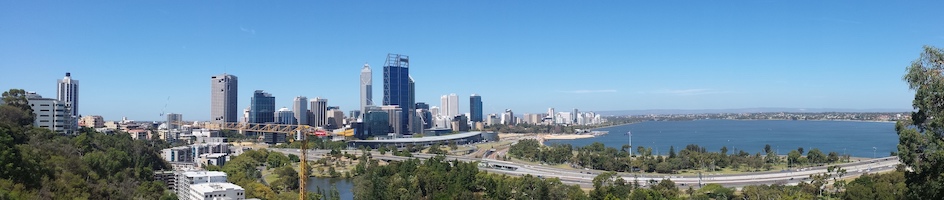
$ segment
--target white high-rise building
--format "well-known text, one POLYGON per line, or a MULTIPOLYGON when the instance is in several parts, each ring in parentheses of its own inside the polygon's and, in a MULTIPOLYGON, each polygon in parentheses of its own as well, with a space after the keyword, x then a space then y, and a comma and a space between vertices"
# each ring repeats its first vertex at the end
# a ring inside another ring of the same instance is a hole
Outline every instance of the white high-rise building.
MULTIPOLYGON (((366 113, 366 107, 373 105, 372 98, 372 73, 371 69, 369 65, 365 63, 360 75, 360 109, 362 113, 366 113)), ((352 117, 356 117, 360 118, 362 116, 350 116, 352 117)))
POLYGON ((458 97, 457 95, 453 93, 453 94, 441 96, 441 110, 442 114, 440 115, 450 118, 452 118, 458 115, 459 115, 458 106, 458 97))
POLYGON ((310 111, 311 115, 308 120, 310 121, 309 125, 316 127, 324 127, 327 123, 327 100, 319 97, 314 98, 316 99, 311 100, 311 104, 310 111))
POLYGON ((554 108, 548 108, 548 110, 547 114, 549 118, 551 118, 552 121, 556 119, 556 114, 554 108))
POLYGON ((294 98, 293 105, 293 110, 294 116, 297 121, 297 124, 302 125, 307 125, 309 124, 308 115, 309 110, 308 109, 308 101, 307 97, 301 96, 299 96, 294 98))
POLYGON ((250 117, 251 106, 247 107, 248 108, 243 109, 243 114, 242 123, 247 123, 250 121, 248 121, 250 117))
POLYGON ((58 80, 57 91, 57 100, 62 102, 66 104, 66 106, 70 108, 69 112, 72 116, 73 119, 79 116, 78 108, 79 104, 78 100, 79 90, 79 81, 71 78, 71 73, 67 72, 63 79, 58 80))
POLYGON ((512 125, 516 124, 517 121, 516 121, 512 110, 508 109, 507 108, 503 114, 502 112, 501 119, 501 123, 507 125, 512 125))

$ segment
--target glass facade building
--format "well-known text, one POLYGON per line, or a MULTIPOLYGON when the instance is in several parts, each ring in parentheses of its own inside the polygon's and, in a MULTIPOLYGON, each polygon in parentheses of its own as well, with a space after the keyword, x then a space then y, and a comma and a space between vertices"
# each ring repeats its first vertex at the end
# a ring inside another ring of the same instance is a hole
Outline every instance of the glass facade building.
POLYGON ((470 121, 475 122, 482 122, 483 120, 483 109, 481 96, 474 94, 473 93, 470 97, 470 121))
POLYGON ((250 111, 250 116, 249 123, 267 123, 274 122, 275 118, 275 97, 268 93, 266 93, 262 90, 256 90, 253 95, 251 100, 250 111))

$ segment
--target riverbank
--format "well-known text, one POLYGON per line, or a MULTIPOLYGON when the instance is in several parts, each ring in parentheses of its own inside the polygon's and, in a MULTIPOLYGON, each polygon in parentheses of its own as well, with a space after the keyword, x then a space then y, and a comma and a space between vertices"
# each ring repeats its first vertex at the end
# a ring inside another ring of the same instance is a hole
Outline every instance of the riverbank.
POLYGON ((595 137, 594 135, 590 134, 543 134, 538 136, 542 138, 542 139, 547 140, 565 140, 578 139, 591 138, 595 137))
POLYGON ((604 126, 602 127, 592 128, 589 130, 595 130, 607 128, 621 126, 633 124, 640 123, 638 122, 633 122, 629 123, 619 124, 604 126))

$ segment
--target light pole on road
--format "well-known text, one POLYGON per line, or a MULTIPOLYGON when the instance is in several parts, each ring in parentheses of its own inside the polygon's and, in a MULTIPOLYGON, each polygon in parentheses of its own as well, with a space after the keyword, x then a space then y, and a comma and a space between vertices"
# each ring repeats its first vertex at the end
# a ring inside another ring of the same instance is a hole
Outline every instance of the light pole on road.
POLYGON ((873 147, 873 159, 877 158, 876 155, 877 148, 875 147, 873 147))

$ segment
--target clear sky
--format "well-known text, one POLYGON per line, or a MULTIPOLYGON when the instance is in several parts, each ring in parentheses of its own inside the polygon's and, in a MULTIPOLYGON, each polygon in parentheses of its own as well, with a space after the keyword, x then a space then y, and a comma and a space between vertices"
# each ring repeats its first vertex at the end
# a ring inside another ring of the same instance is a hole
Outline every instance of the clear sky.
POLYGON ((943 1, 593 1, 180 1, 0 1, 0 89, 21 88, 54 98, 56 83, 68 71, 80 82, 80 115, 103 115, 107 121, 125 116, 137 120, 158 120, 166 104, 166 112, 182 113, 185 120, 205 120, 209 119, 210 77, 225 72, 239 77, 239 108, 248 107, 253 90, 266 90, 276 97, 277 107, 290 107, 293 96, 322 97, 346 111, 358 108, 358 73, 365 62, 374 69, 374 102, 382 102, 382 66, 387 53, 399 53, 411 56, 411 74, 416 82, 416 100, 438 106, 440 95, 455 93, 460 96, 460 113, 468 112, 468 96, 473 93, 482 95, 486 113, 497 113, 507 108, 519 113, 544 112, 548 109, 592 111, 639 109, 717 109, 768 107, 869 109, 910 109, 913 94, 901 80, 907 65, 919 56, 923 44, 944 47, 943 1))

